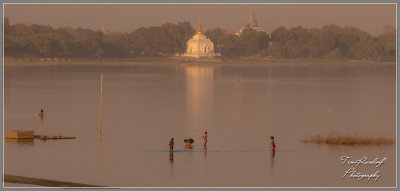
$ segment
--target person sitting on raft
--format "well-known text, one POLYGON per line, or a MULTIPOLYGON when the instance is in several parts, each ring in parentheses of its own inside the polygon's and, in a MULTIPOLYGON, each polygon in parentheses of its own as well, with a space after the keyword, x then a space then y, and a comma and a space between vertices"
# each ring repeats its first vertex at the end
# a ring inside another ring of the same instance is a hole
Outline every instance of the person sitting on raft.
POLYGON ((187 139, 184 139, 185 145, 186 143, 186 148, 189 149, 193 148, 192 147, 191 145, 192 145, 193 142, 194 144, 194 140, 191 138, 187 139))

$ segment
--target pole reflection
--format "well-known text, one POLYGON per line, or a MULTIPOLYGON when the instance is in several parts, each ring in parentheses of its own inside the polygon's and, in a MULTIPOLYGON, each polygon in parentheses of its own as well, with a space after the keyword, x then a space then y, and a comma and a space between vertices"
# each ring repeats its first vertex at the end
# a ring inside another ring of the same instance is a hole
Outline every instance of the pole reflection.
POLYGON ((99 181, 100 185, 103 185, 103 155, 102 140, 101 133, 100 131, 99 142, 99 181))

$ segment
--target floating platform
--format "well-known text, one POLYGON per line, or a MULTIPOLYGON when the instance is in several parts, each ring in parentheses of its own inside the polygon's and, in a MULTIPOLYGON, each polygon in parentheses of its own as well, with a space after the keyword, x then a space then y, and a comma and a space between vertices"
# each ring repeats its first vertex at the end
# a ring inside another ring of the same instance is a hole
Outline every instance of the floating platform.
POLYGON ((42 135, 38 135, 36 136, 35 137, 35 138, 44 139, 44 140, 49 139, 75 139, 76 137, 60 136, 54 136, 42 135))
POLYGON ((11 143, 10 141, 12 141, 16 143, 21 142, 25 142, 24 140, 30 140, 26 142, 34 142, 33 141, 33 139, 36 138, 43 140, 52 139, 74 139, 77 137, 67 136, 58 136, 40 135, 34 135, 34 131, 32 130, 11 130, 5 132, 5 138, 11 143))
POLYGON ((32 130, 9 130, 11 131, 7 131, 5 132, 5 136, 6 138, 15 139, 33 139, 34 137, 34 131, 32 130))

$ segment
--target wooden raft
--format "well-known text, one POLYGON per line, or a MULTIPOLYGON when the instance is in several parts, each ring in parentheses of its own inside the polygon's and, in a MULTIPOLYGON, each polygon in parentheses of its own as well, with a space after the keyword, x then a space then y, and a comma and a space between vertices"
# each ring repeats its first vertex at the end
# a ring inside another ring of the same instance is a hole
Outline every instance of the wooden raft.
POLYGON ((32 130, 10 130, 5 132, 5 136, 6 138, 15 139, 33 139, 34 137, 34 131, 32 130))

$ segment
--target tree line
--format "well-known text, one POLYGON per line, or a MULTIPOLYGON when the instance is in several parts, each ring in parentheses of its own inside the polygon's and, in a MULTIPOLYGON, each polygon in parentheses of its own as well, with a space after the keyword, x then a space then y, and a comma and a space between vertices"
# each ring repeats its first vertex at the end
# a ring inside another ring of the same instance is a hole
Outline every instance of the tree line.
POLYGON ((234 35, 228 35, 221 29, 214 29, 210 30, 205 33, 216 45, 216 51, 221 52, 223 56, 231 57, 238 56, 254 56, 292 59, 301 58, 316 58, 339 59, 361 59, 387 61, 394 61, 396 57, 396 31, 394 27, 386 26, 383 33, 376 37, 370 35, 366 32, 354 27, 339 27, 335 25, 326 25, 319 29, 306 29, 300 26, 287 29, 283 26, 276 29, 269 35, 264 32, 257 32, 250 29, 244 30, 240 36, 234 35))
MULTIPOLYGON (((153 56, 171 56, 184 53, 186 44, 195 31, 189 22, 174 23, 167 23, 160 26, 143 27, 128 33, 113 32, 104 34, 104 32, 81 28, 73 29, 69 27, 53 28, 51 26, 34 24, 28 25, 22 23, 10 24, 9 19, 5 17, 4 26, 4 44, 5 56, 16 57, 49 57, 82 58, 123 58, 153 56)), ((214 44, 216 52, 221 53, 222 57, 230 58, 239 57, 267 57, 288 59, 305 58, 352 59, 366 59, 371 60, 394 61, 396 56, 395 28, 389 26, 385 27, 383 33, 378 36, 372 36, 356 27, 339 27, 335 25, 326 25, 319 29, 306 29, 300 26, 291 28, 280 27, 269 33, 248 29, 242 31, 241 35, 229 34, 225 30, 218 28, 208 30, 204 33, 214 44)))

